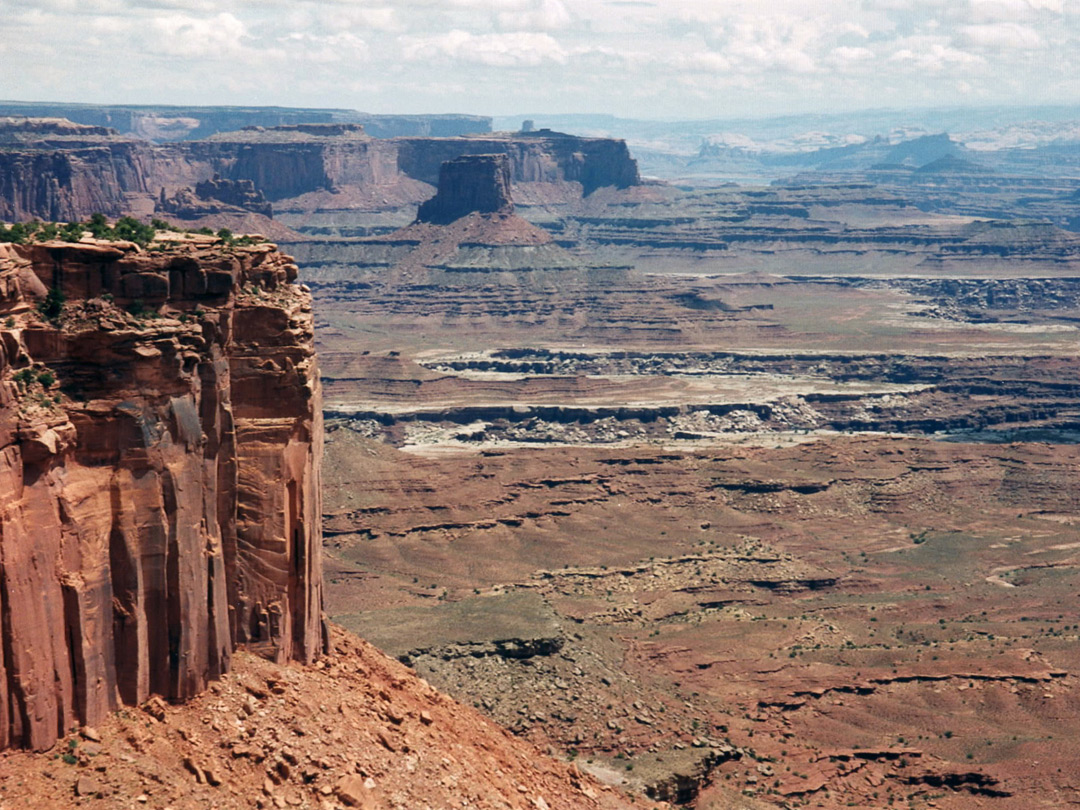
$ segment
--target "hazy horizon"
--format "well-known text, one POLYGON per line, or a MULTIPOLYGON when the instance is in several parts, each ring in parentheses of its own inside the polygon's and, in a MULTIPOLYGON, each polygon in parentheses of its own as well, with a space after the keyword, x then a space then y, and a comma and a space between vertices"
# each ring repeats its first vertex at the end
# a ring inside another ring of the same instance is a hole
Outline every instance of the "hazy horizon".
POLYGON ((0 93, 5 98, 112 104, 331 107, 382 113, 466 113, 495 116, 598 114, 657 121, 736 119, 897 109, 1080 105, 1080 72, 1075 64, 1080 42, 1080 9, 1061 0, 966 0, 946 8, 930 0, 734 0, 717 5, 685 0, 595 0, 570 4, 564 0, 396 0, 295 2, 239 0, 2 0, 0 55, 7 67, 0 93))

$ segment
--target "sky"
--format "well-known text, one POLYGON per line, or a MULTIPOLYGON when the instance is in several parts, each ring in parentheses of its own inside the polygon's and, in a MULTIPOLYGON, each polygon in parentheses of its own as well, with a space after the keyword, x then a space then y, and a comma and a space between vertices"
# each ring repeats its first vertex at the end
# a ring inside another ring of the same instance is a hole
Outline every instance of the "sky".
POLYGON ((1 99, 128 104, 269 105, 346 108, 379 113, 603 113, 632 118, 705 119, 898 107, 1070 104, 1080 102, 1080 0, 424 0, 0 0, 0 95, 1 99))

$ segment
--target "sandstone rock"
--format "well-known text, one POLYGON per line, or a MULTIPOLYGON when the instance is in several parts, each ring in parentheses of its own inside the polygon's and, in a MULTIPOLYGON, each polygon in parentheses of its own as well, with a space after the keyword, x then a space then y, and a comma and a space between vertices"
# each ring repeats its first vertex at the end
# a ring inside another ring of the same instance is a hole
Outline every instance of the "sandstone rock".
MULTIPOLYGON (((37 130, 26 130, 16 144, 0 153, 0 190, 19 189, 19 193, 0 193, 0 218, 8 221, 85 219, 97 210, 113 217, 129 212, 134 205, 149 212, 157 205, 185 216, 238 211, 268 212, 269 203, 313 193, 344 191, 361 200, 390 197, 401 203, 419 202, 438 180, 441 164, 467 154, 502 155, 508 160, 509 178, 514 184, 544 187, 543 198, 570 201, 606 186, 624 188, 641 183, 637 167, 623 141, 572 136, 547 130, 482 137, 399 138, 374 141, 356 124, 299 125, 221 133, 208 140, 156 145, 100 127, 69 132, 61 147, 53 136, 57 128, 72 124, 55 122, 37 130)), ((13 124, 0 125, 0 139, 13 124)))
POLYGON ((373 810, 377 807, 370 788, 366 786, 364 777, 357 774, 351 774, 343 777, 336 784, 334 790, 339 800, 348 806, 362 808, 362 810, 373 810))
POLYGON ((0 541, 0 617, 6 638, 0 657, 0 747, 48 748, 74 722, 94 726, 123 703, 139 705, 158 720, 166 718, 165 701, 191 698, 228 669, 233 650, 241 644, 276 660, 312 661, 322 648, 319 475, 321 456, 321 394, 314 356, 309 298, 289 283, 291 259, 263 246, 226 252, 194 242, 156 253, 118 242, 108 247, 54 243, 4 247, 0 254, 0 312, 26 312, 41 289, 24 283, 30 273, 46 288, 59 286, 68 298, 59 324, 32 322, 0 344, 0 381, 9 381, 17 368, 46 367, 78 401, 40 397, 41 385, 4 383, 0 397, 0 541), (185 313, 185 317, 133 321, 117 308, 119 328, 101 328, 96 319, 107 291, 122 305, 134 290, 150 304, 185 313))
POLYGON ((417 221, 438 224, 448 224, 471 213, 514 213, 510 193, 510 164, 506 154, 465 156, 443 163, 439 175, 438 190, 436 196, 422 204, 418 210, 417 221))
POLYGON ((165 720, 166 716, 166 705, 162 699, 158 696, 154 695, 141 706, 145 712, 159 721, 165 720))
POLYGON ((101 795, 102 789, 99 783, 92 777, 86 774, 82 774, 78 778, 75 784, 74 790, 76 795, 80 797, 93 797, 101 795))

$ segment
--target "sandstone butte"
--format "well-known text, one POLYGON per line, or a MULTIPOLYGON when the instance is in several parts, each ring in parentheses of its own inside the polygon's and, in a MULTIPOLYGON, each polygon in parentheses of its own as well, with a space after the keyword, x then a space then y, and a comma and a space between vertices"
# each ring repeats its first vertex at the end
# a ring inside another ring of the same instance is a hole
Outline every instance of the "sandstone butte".
POLYGON ((176 235, 176 242, 144 249, 126 242, 0 244, 0 728, 0 748, 48 749, 76 723, 95 725, 123 705, 140 704, 155 693, 175 702, 193 698, 229 669, 232 653, 241 645, 275 662, 313 662, 326 648, 320 557, 321 390, 314 349, 310 295, 296 280, 297 266, 272 245, 228 246, 212 238, 176 235), (63 291, 67 303, 49 320, 37 310, 52 288, 63 291))
POLYGON ((511 194, 511 171, 509 158, 504 154, 462 156, 445 162, 441 165, 436 195, 419 206, 416 221, 445 225, 453 222, 472 213, 489 214, 499 213, 512 214, 514 210, 511 194))

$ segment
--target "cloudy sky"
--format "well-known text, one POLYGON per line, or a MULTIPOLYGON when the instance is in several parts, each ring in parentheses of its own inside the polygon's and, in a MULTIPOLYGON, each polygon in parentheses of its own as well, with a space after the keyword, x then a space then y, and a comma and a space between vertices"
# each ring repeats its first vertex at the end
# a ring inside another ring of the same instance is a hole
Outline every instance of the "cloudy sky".
POLYGON ((0 0, 0 98, 26 100, 343 107, 375 112, 466 112, 489 114, 600 112, 639 118, 711 118, 904 106, 1080 103, 1080 0, 295 0, 0 0))

